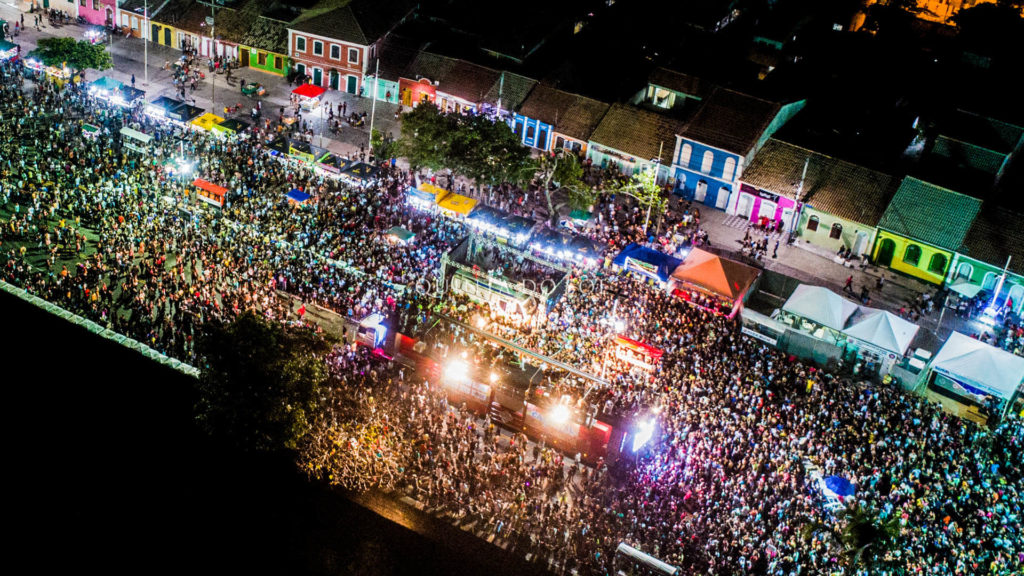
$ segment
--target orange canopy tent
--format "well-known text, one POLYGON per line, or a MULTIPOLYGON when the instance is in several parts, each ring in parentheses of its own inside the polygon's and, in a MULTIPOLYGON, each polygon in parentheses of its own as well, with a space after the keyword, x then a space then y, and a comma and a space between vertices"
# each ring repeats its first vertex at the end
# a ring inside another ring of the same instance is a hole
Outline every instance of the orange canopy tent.
POLYGON ((735 302, 742 300, 748 290, 760 273, 758 269, 739 262, 720 257, 700 249, 693 249, 687 256, 683 263, 672 272, 671 278, 678 287, 691 288, 735 302))

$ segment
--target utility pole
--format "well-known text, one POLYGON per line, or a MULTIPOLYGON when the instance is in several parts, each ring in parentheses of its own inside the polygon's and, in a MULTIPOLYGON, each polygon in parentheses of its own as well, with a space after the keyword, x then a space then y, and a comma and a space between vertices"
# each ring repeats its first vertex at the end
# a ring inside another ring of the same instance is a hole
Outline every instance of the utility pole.
MULTIPOLYGON (((215 42, 215 3, 212 1, 210 5, 211 9, 211 15, 210 19, 211 31, 210 54, 211 62, 216 55, 215 42)), ((211 73, 211 109, 216 111, 215 98, 215 88, 216 68, 211 73)))
MULTIPOLYGON (((142 37, 144 41, 144 62, 145 78, 144 84, 148 89, 149 84, 148 67, 148 45, 151 40, 152 25, 148 11, 148 0, 144 0, 144 7, 145 25, 148 29, 143 31, 142 37)), ((114 19, 118 18, 115 12, 114 19)))
POLYGON ((373 145, 372 138, 375 113, 375 108, 377 97, 377 91, 379 83, 379 58, 378 56, 376 63, 372 96, 371 111, 371 116, 369 142, 369 154, 372 155, 373 151, 373 145))
POLYGON ((796 204, 799 205, 799 209, 794 211, 789 232, 788 240, 788 244, 792 243, 799 220, 802 215, 802 210, 803 206, 800 202, 807 172, 808 170, 810 157, 808 156, 803 167, 801 178, 796 191, 795 200, 796 204))

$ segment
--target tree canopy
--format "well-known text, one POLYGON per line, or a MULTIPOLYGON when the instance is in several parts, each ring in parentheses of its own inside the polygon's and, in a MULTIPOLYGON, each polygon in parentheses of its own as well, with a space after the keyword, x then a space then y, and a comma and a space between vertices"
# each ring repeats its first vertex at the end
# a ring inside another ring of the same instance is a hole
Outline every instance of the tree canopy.
POLYGON ((470 178, 481 184, 497 184, 505 182, 523 183, 531 177, 526 170, 530 163, 530 154, 505 122, 496 122, 484 116, 443 113, 435 106, 424 102, 403 117, 399 149, 414 168, 425 167, 435 171, 448 170, 452 173, 470 178))
POLYGON ((196 408, 197 419, 208 432, 222 437, 243 450, 272 451, 296 448, 307 433, 315 412, 320 409, 321 388, 328 380, 325 358, 331 347, 324 339, 310 330, 301 328, 288 328, 250 311, 244 313, 229 325, 215 327, 198 342, 203 360, 197 387, 199 397, 196 408))
POLYGON ((45 65, 59 67, 65 65, 77 71, 88 69, 103 70, 112 68, 113 64, 111 56, 103 44, 93 44, 87 41, 64 37, 56 38, 43 38, 38 41, 36 49, 30 52, 28 56, 39 60, 45 65))
POLYGON ((629 181, 611 189, 612 192, 625 194, 633 197, 638 203, 642 210, 647 211, 644 227, 646 231, 650 217, 657 217, 667 209, 668 202, 656 180, 657 170, 642 170, 632 176, 629 181))

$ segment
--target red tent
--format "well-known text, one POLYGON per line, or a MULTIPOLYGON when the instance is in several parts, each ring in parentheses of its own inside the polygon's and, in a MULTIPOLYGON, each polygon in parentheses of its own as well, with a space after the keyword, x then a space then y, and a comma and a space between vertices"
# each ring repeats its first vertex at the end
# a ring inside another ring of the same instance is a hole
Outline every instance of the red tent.
POLYGON ((216 195, 222 196, 228 192, 226 188, 214 184, 202 179, 198 178, 194 180, 193 185, 201 189, 216 195))
POLYGON ((312 84, 303 84, 291 92, 293 93, 308 98, 318 98, 326 92, 326 89, 312 84))
POLYGON ((674 270, 670 277, 678 284, 695 288, 702 291, 720 296, 732 301, 740 300, 760 273, 758 269, 739 262, 720 257, 700 249, 692 249, 682 264, 674 270))

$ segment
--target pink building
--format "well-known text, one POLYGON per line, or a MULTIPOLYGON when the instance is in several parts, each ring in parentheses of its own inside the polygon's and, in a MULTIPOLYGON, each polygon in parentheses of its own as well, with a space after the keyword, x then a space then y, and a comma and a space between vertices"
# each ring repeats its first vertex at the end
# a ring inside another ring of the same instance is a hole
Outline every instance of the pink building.
POLYGON ((77 3, 78 14, 91 24, 104 25, 114 24, 117 7, 117 0, 73 0, 77 3))

